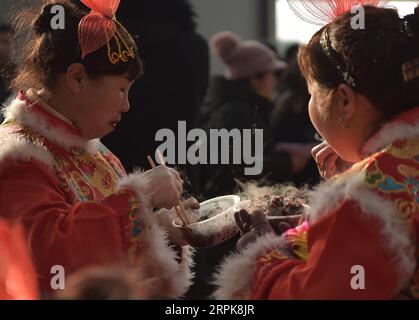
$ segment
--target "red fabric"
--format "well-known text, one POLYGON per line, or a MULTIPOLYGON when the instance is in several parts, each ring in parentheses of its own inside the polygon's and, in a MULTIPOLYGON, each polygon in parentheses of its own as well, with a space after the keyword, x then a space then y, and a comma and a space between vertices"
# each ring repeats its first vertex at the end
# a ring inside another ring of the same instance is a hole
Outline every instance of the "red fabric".
POLYGON ((39 115, 46 120, 51 127, 56 128, 60 128, 67 132, 79 137, 81 137, 81 132, 75 127, 66 122, 59 118, 53 115, 42 107, 42 106, 28 99, 28 97, 20 90, 17 98, 22 101, 24 101, 28 104, 24 108, 29 108, 35 113, 39 115))
POLYGON ((79 42, 82 52, 82 60, 90 53, 95 51, 107 43, 115 35, 116 29, 116 25, 113 19, 121 0, 82 0, 80 1, 92 10, 91 13, 82 18, 79 24, 79 42))
POLYGON ((4 220, 0 218, 0 300, 33 300, 39 298, 37 279, 35 269, 32 263, 30 255, 24 235, 24 231, 21 225, 10 225, 4 220))
POLYGON ((381 226, 375 218, 365 219, 354 201, 346 201, 334 214, 328 215, 311 226, 309 234, 308 243, 310 254, 307 261, 292 259, 276 259, 273 253, 269 252, 259 258, 256 272, 254 278, 254 286, 251 298, 256 299, 389 299, 393 297, 399 280, 399 275, 390 253, 383 248, 380 230, 381 226), (362 265, 365 270, 365 290, 354 290, 351 286, 351 279, 355 275, 351 273, 351 268, 355 265, 362 265))
POLYGON ((81 0, 82 3, 91 9, 96 12, 98 12, 105 16, 105 17, 112 18, 119 6, 120 2, 120 0, 81 0))
POLYGON ((49 168, 34 161, 33 162, 15 164, 0 173, 0 211, 4 217, 13 222, 19 221, 25 226, 27 238, 32 256, 35 257, 35 264, 38 271, 42 289, 47 291, 51 290, 50 284, 51 276, 51 268, 55 265, 63 266, 67 275, 87 266, 113 264, 123 261, 126 250, 126 243, 124 234, 129 228, 121 220, 121 214, 129 212, 128 199, 131 195, 128 191, 118 195, 113 195, 103 200, 106 204, 88 201, 84 202, 77 201, 73 204, 69 204, 57 180, 51 173, 49 168))

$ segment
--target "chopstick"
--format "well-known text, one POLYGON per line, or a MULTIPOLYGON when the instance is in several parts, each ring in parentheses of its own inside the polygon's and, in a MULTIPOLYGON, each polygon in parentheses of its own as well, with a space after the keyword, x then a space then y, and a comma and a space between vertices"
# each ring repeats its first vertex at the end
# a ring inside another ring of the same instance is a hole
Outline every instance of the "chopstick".
MULTIPOLYGON (((181 201, 179 204, 179 206, 175 206, 175 208, 179 215, 180 212, 180 214, 186 222, 186 224, 190 224, 190 220, 189 220, 182 203, 181 201)), ((159 149, 157 149, 156 152, 157 152, 157 156, 159 159, 161 164, 164 166, 166 165, 165 162, 164 158, 161 153, 159 149)))
MULTIPOLYGON (((179 206, 175 206, 175 209, 179 217, 184 225, 186 225, 190 224, 190 222, 184 208, 182 203, 180 201, 179 206)), ((161 164, 161 165, 166 166, 165 161, 159 149, 157 149, 157 157, 158 157, 161 164)), ((152 158, 148 154, 147 159, 149 163, 152 168, 156 168, 156 166, 152 158)))

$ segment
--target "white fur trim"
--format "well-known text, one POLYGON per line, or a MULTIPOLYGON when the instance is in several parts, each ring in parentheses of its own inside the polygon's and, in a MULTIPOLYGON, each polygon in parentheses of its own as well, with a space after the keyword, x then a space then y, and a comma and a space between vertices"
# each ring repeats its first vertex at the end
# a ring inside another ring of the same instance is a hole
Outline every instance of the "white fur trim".
POLYGON ((357 172, 354 174, 345 173, 345 178, 340 177, 332 181, 329 181, 318 185, 316 189, 309 194, 310 200, 310 206, 306 211, 309 217, 310 223, 312 223, 318 220, 339 206, 340 206, 344 199, 350 197, 354 189, 358 188, 364 184, 365 172, 357 172))
POLYGON ((67 150, 75 146, 80 147, 92 153, 96 151, 96 145, 98 140, 87 140, 82 137, 72 134, 61 128, 53 127, 41 116, 32 111, 31 105, 28 105, 27 102, 16 98, 8 106, 3 109, 3 112, 5 119, 13 119, 20 123, 33 129, 53 143, 67 150))
MULTIPOLYGON (((404 288, 414 273, 416 262, 410 250, 411 244, 409 231, 395 210, 392 202, 381 197, 366 187, 364 179, 365 172, 358 172, 354 174, 348 174, 345 178, 323 184, 315 191, 311 193, 312 204, 308 212, 310 224, 312 224, 326 215, 331 214, 346 200, 351 199, 357 202, 362 213, 378 218, 382 225, 383 244, 395 254, 394 261, 399 268, 400 278, 399 289, 404 288)), ((243 288, 252 288, 252 277, 256 267, 257 259, 263 252, 271 249, 284 247, 284 239, 273 235, 267 235, 260 238, 241 253, 233 255, 224 260, 215 276, 214 284, 217 288, 214 294, 215 299, 234 299, 234 293, 243 288)))
POLYGON ((347 174, 344 178, 329 182, 322 185, 315 191, 311 193, 312 204, 308 212, 310 224, 311 224, 328 214, 333 214, 334 210, 346 200, 351 199, 355 201, 359 206, 362 213, 373 216, 381 222, 382 226, 381 232, 383 236, 383 243, 390 250, 395 253, 394 259, 400 270, 402 276, 400 286, 403 287, 411 278, 414 272, 416 264, 414 257, 409 254, 411 243, 409 231, 406 227, 403 221, 397 212, 392 202, 381 197, 366 186, 365 177, 365 172, 361 171, 354 174, 347 174))
POLYGON ((139 170, 134 173, 128 175, 120 180, 118 184, 118 189, 120 190, 126 188, 131 189, 136 195, 141 205, 148 211, 152 211, 152 206, 150 196, 149 180, 145 177, 143 171, 139 170))
POLYGON ((220 300, 233 299, 236 292, 242 289, 252 287, 252 278, 256 268, 257 258, 267 251, 284 247, 285 241, 284 239, 273 234, 268 234, 258 238, 253 244, 252 244, 247 247, 240 253, 236 253, 228 257, 222 262, 214 276, 214 281, 213 283, 217 288, 213 295, 215 299, 220 300))
POLYGON ((135 192, 139 203, 140 217, 145 226, 139 235, 137 240, 145 245, 140 268, 139 269, 141 281, 151 296, 160 296, 168 298, 178 298, 184 295, 192 283, 193 274, 191 271, 193 261, 192 256, 193 252, 190 247, 183 247, 182 252, 182 263, 176 262, 176 253, 169 245, 165 231, 159 225, 158 221, 153 215, 148 187, 149 181, 144 177, 143 172, 139 171, 124 178, 119 185, 119 188, 129 188, 135 192))
POLYGON ((396 122, 384 125, 378 132, 375 136, 374 136, 363 146, 362 150, 363 154, 368 155, 372 154, 382 149, 390 144, 396 140, 401 139, 408 139, 413 138, 419 136, 419 121, 412 125, 405 123, 396 122))
POLYGON ((29 162, 33 159, 35 159, 53 169, 54 160, 48 151, 39 146, 37 146, 26 140, 22 137, 20 137, 16 134, 12 134, 0 141, 0 163, 9 159, 20 161, 29 162))

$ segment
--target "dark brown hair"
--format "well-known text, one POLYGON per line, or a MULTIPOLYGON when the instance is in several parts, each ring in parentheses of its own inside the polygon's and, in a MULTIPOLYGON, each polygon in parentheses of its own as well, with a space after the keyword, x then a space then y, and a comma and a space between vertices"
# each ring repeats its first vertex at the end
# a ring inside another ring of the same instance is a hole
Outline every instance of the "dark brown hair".
POLYGON ((336 90, 340 84, 345 83, 335 64, 326 55, 321 47, 320 40, 323 31, 327 26, 333 48, 338 53, 342 65, 355 81, 356 85, 355 90, 367 97, 372 104, 387 117, 391 116, 419 105, 419 78, 404 82, 402 68, 403 63, 419 57, 419 11, 417 7, 414 14, 409 17, 409 23, 407 28, 404 20, 400 19, 396 10, 369 6, 365 6, 365 29, 352 29, 351 20, 354 14, 349 11, 333 22, 316 32, 307 45, 300 48, 298 59, 299 65, 305 78, 314 80, 323 87, 331 91, 336 90))
POLYGON ((16 37, 20 54, 16 59, 17 69, 10 86, 13 91, 24 90, 30 87, 38 88, 43 87, 52 90, 60 74, 65 72, 72 63, 80 63, 84 65, 88 74, 93 77, 98 77, 104 75, 127 75, 131 81, 139 77, 143 71, 143 66, 139 56, 138 49, 133 39, 117 23, 117 31, 123 35, 128 46, 132 46, 135 53, 135 58, 131 58, 126 62, 113 63, 109 62, 106 45, 89 54, 82 60, 81 51, 78 40, 78 26, 80 21, 88 12, 74 5, 71 0, 43 0, 34 8, 29 8, 20 13, 15 20, 16 37), (51 28, 51 20, 54 16, 50 9, 55 5, 62 5, 65 13, 65 28, 55 30, 51 28))

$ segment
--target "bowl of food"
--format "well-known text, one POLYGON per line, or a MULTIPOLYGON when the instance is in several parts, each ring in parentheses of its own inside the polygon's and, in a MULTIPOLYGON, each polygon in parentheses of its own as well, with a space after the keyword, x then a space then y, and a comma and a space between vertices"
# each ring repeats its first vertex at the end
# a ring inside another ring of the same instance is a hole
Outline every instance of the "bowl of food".
POLYGON ((309 207, 296 197, 279 195, 264 195, 251 200, 246 200, 239 203, 238 208, 250 211, 256 207, 260 208, 266 215, 267 219, 275 231, 279 234, 281 234, 290 228, 296 227, 305 217, 306 212, 309 207))
POLYGON ((221 243, 233 237, 239 230, 234 218, 234 214, 238 209, 238 205, 240 201, 240 197, 235 195, 227 195, 210 199, 201 203, 200 204, 200 208, 195 210, 187 210, 187 214, 192 223, 184 225, 177 219, 173 219, 173 227, 181 231, 186 242, 195 247, 210 247, 221 243))

